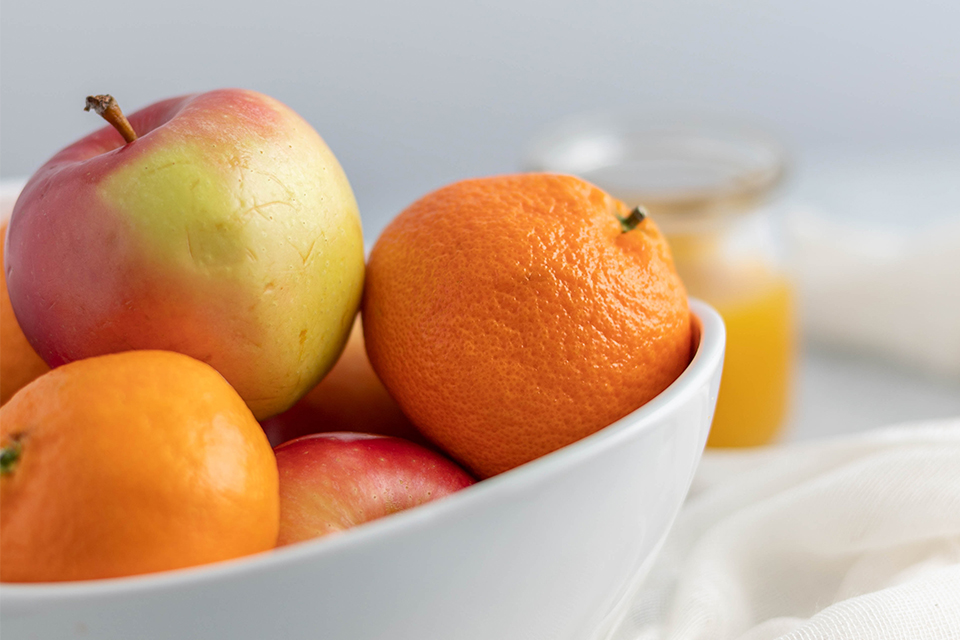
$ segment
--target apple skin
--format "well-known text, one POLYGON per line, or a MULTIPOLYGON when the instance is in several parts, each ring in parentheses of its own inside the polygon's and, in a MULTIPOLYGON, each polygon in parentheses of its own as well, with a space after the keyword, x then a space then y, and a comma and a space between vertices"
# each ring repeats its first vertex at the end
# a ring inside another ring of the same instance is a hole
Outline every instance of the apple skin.
POLYGON ((280 480, 280 528, 278 546, 294 543, 341 531, 360 524, 440 498, 473 484, 474 480, 457 465, 439 454, 403 439, 386 436, 343 432, 306 435, 275 448, 280 480))
POLYGON ((338 362, 321 381, 290 409, 260 423, 271 444, 275 446, 304 435, 325 432, 360 432, 399 437, 429 448, 436 448, 418 432, 380 381, 369 362, 365 351, 361 320, 358 316, 338 362))
POLYGON ((100 354, 136 349, 161 349, 181 352, 212 365, 235 387, 259 420, 283 411, 314 386, 334 364, 347 337, 361 297, 364 267, 362 233, 355 197, 336 158, 313 128, 282 103, 252 91, 228 89, 164 100, 128 116, 139 138, 129 144, 109 125, 62 150, 32 176, 14 207, 8 231, 4 266, 12 306, 29 342, 51 367, 100 354))

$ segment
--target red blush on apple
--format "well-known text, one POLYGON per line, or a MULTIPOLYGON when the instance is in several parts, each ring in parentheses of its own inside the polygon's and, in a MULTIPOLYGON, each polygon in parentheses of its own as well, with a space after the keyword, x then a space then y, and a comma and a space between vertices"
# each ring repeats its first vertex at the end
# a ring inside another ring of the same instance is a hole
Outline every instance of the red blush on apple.
POLYGON ((474 483, 474 479, 450 460, 417 444, 396 437, 340 432, 307 435, 287 442, 275 448, 280 479, 280 528, 278 547, 344 530, 360 524, 441 498, 474 483))

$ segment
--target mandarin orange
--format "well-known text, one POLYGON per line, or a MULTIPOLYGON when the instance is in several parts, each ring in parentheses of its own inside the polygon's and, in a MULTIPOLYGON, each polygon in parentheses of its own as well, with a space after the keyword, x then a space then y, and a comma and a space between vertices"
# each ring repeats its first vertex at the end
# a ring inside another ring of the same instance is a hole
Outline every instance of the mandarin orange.
POLYGON ((362 312, 368 356, 380 379, 420 431, 481 478, 505 471, 580 439, 617 420, 659 394, 685 369, 691 356, 691 321, 684 287, 674 269, 668 246, 653 221, 576 177, 545 174, 528 174, 462 181, 433 192, 407 208, 384 231, 370 254, 362 312))
POLYGON ((159 351, 133 351, 76 361, 44 374, 22 389, 0 412, 0 580, 7 582, 58 581, 116 577, 204 564, 274 548, 279 530, 279 495, 277 463, 265 436, 244 401, 212 367, 184 355, 159 351))
MULTIPOLYGON (((47 365, 37 354, 25 337, 16 318, 9 299, 6 280, 5 270, 0 266, 0 405, 5 404, 16 391, 49 369, 47 365)), ((4 222, 0 228, 0 265, 3 264, 3 240, 6 234, 7 222, 4 222)))

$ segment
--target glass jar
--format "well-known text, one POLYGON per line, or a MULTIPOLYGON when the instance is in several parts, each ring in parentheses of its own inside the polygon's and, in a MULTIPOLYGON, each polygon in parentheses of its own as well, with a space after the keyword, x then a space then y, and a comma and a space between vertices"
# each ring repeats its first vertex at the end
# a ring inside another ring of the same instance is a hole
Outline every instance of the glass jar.
POLYGON ((795 330, 792 287, 780 261, 770 209, 766 206, 785 172, 785 155, 780 143, 763 132, 750 127, 716 119, 591 116, 561 122, 531 145, 526 162, 527 169, 579 175, 631 206, 643 205, 668 239, 678 271, 690 295, 707 301, 723 316, 727 331, 727 348, 716 413, 708 442, 709 446, 748 446, 768 443, 775 438, 786 420, 795 364, 795 330))

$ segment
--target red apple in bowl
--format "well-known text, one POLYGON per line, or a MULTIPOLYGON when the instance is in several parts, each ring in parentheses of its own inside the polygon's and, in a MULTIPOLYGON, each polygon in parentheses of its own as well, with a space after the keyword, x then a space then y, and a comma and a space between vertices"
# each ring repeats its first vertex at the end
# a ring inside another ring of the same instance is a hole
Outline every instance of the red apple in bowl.
POLYGON ((27 339, 47 363, 53 366, 96 355, 134 349, 161 349, 181 352, 213 365, 237 390, 259 420, 289 408, 332 367, 347 338, 360 299, 364 269, 362 232, 355 198, 339 163, 316 131, 288 107, 267 96, 250 91, 227 89, 161 101, 124 118, 108 95, 89 102, 112 123, 62 150, 35 173, 17 200, 8 229, 4 267, 12 306, 27 339))
POLYGON ((454 463, 439 454, 400 438, 366 434, 340 432, 308 435, 286 442, 275 449, 280 480, 280 528, 278 546, 306 540, 336 532, 440 498, 473 484, 474 480, 454 463))

